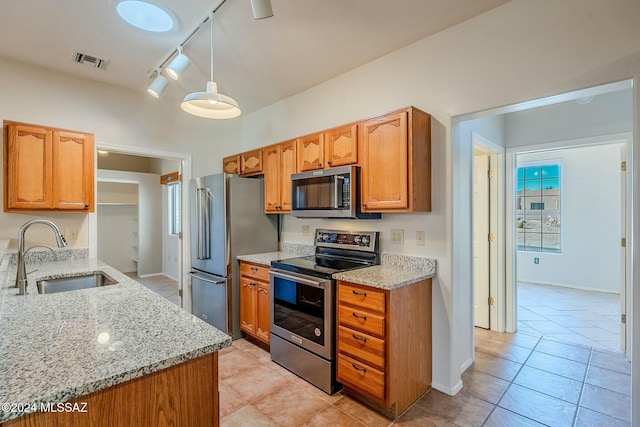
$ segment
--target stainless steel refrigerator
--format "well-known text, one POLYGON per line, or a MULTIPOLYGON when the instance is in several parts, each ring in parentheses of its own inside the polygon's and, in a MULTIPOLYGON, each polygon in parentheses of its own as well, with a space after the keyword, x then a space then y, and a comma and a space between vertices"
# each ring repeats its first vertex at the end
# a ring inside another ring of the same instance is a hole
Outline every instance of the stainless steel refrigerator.
POLYGON ((191 283, 192 313, 236 339, 241 337, 239 314, 240 276, 237 255, 277 251, 277 226, 274 217, 264 214, 263 193, 263 179, 243 178, 234 175, 216 174, 191 180, 189 191, 190 204, 191 252, 191 283))

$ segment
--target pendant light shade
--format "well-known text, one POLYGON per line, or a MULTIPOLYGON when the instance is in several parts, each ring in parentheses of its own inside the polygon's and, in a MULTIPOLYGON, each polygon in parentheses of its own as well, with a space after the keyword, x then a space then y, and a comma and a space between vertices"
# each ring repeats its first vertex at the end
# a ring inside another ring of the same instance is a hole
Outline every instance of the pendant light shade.
POLYGON ((147 89, 147 92, 155 98, 159 98, 160 95, 165 89, 167 87, 168 81, 164 76, 160 74, 160 70, 157 71, 157 76, 150 85, 147 89))
POLYGON ((228 119, 237 117, 242 113, 236 101, 230 97, 224 95, 217 92, 217 84, 213 81, 209 81, 206 86, 206 90, 202 92, 195 92, 187 95, 181 104, 181 108, 186 112, 193 115, 206 118, 223 119, 228 119))
POLYGON ((238 117, 241 113, 238 103, 232 98, 222 94, 218 93, 216 84, 213 77, 213 12, 210 17, 211 25, 211 44, 210 81, 207 82, 205 91, 201 92, 196 92, 186 95, 181 104, 181 108, 188 113, 199 117, 217 119, 228 119, 238 117))
POLYGON ((182 53, 182 48, 179 46, 177 50, 178 54, 165 69, 166 72, 169 77, 174 80, 178 80, 180 75, 189 67, 190 61, 188 57, 182 53))
POLYGON ((273 12, 271 4, 271 0, 251 0, 251 3, 253 15, 255 20, 261 19, 268 18, 273 16, 273 12))

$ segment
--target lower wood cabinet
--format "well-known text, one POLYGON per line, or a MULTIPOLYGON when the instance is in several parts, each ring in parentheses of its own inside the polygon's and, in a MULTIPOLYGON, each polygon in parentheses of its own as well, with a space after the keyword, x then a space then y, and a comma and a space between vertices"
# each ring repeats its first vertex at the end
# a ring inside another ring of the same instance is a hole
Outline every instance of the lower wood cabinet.
POLYGON ((208 427, 219 426, 218 353, 215 352, 93 393, 68 401, 68 405, 78 404, 77 408, 84 408, 87 412, 63 412, 61 408, 56 412, 35 412, 0 424, 0 427, 70 427, 157 426, 196 427, 208 427))
POLYGON ((242 261, 240 264, 240 327, 243 332, 264 342, 269 344, 270 340, 270 294, 269 271, 268 267, 242 261))
POLYGON ((392 290, 384 290, 342 281, 337 282, 337 380, 345 386, 345 393, 360 398, 377 407, 392 418, 396 418, 431 388, 432 366, 431 279, 392 290))

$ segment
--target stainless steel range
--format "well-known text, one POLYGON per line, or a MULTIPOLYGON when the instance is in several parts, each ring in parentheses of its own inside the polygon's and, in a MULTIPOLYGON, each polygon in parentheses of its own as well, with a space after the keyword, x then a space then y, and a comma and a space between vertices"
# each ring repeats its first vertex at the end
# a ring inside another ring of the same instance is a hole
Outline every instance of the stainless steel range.
POLYGON ((272 261, 270 273, 271 293, 271 338, 270 347, 272 360, 298 375, 331 395, 341 386, 335 379, 335 281, 331 277, 335 273, 379 264, 379 232, 357 232, 317 229, 315 235, 315 255, 303 257, 272 261))

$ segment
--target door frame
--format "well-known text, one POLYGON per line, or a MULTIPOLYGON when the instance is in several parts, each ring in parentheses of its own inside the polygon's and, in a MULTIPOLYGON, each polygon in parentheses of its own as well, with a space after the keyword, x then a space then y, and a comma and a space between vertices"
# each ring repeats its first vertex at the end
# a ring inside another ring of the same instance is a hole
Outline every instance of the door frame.
MULTIPOLYGON (((489 181, 489 232, 494 234, 495 238, 490 247, 489 260, 489 297, 494 296, 495 304, 489 307, 489 330, 504 332, 504 316, 499 314, 504 313, 505 301, 505 247, 504 243, 505 217, 505 178, 505 149, 473 130, 471 137, 473 148, 479 148, 489 154, 489 168, 494 171, 494 175, 489 181)), ((474 256, 472 247, 472 260, 474 256)))
MULTIPOLYGON (((94 165, 96 172, 98 168, 98 150, 105 150, 111 152, 122 154, 133 155, 178 161, 179 165, 179 172, 182 178, 182 184, 183 188, 186 186, 191 178, 191 172, 192 158, 191 154, 138 147, 128 147, 101 142, 96 141, 94 156, 94 165)), ((188 205, 188 198, 184 196, 185 192, 181 190, 181 226, 182 236, 179 247, 178 278, 178 284, 179 288, 182 292, 180 299, 180 306, 191 313, 191 294, 190 287, 185 285, 188 281, 187 274, 190 268, 189 261, 189 233, 185 233, 185 230, 189 230, 188 205)), ((90 213, 88 218, 89 232, 89 257, 97 257, 97 213, 90 213)), ((97 195, 97 178, 94 181, 94 191, 97 195)))
MULTIPOLYGON (((575 148, 620 143, 624 144, 627 164, 630 164, 629 149, 633 141, 631 132, 624 132, 609 135, 590 137, 508 148, 506 152, 506 204, 507 208, 506 215, 506 224, 515 224, 516 201, 514 184, 517 171, 517 155, 543 151, 550 151, 567 148, 575 148)), ((507 227, 506 234, 507 271, 506 282, 506 318, 505 331, 510 332, 516 332, 517 322, 517 247, 514 227, 507 227)), ((630 299, 632 282, 627 278, 631 277, 631 251, 627 251, 622 260, 624 270, 626 274, 622 277, 625 283, 621 285, 621 298, 625 299, 624 305, 629 311, 631 303, 630 299)), ((620 196, 628 201, 632 200, 631 187, 631 173, 624 174, 626 184, 625 193, 620 196)), ((630 202, 626 202, 626 212, 621 212, 626 230, 630 230, 631 212, 630 202)), ((631 322, 627 320, 626 327, 626 336, 630 336, 631 322)), ((628 357, 630 356, 630 347, 628 344, 625 351, 628 357)), ((631 236, 627 233, 626 237, 628 243, 631 236)))

